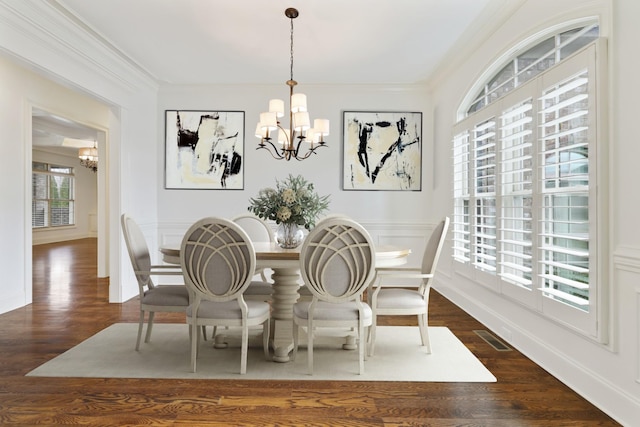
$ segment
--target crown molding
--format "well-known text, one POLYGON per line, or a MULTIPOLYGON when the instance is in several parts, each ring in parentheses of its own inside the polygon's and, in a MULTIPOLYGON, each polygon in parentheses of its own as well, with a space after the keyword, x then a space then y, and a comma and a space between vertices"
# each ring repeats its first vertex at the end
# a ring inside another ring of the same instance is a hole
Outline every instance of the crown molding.
POLYGON ((159 86, 157 81, 144 69, 125 56, 106 40, 73 15, 57 0, 41 0, 34 2, 0 0, 0 48, 34 67, 67 80, 73 79, 73 73, 79 70, 85 70, 92 74, 103 77, 126 92, 131 93, 146 89, 156 92, 159 86), (68 69, 72 73, 64 73, 68 69))

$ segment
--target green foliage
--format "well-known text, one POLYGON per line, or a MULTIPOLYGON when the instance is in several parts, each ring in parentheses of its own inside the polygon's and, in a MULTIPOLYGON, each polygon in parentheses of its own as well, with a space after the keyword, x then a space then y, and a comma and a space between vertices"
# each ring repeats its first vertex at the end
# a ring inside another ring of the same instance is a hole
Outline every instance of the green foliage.
POLYGON ((261 190, 256 198, 251 198, 248 210, 261 218, 274 221, 278 224, 284 223, 302 225, 309 231, 313 228, 319 215, 329 207, 329 195, 319 196, 314 190, 314 185, 305 180, 301 175, 295 176, 290 175, 283 181, 276 180, 276 188, 265 188, 261 190))

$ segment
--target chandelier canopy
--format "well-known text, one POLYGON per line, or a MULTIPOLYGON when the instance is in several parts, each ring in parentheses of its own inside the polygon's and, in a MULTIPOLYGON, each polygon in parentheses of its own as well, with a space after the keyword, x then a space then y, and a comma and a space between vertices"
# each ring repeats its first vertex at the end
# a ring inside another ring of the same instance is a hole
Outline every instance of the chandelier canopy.
POLYGON ((296 8, 287 8, 284 15, 290 19, 291 26, 290 37, 290 78, 286 83, 289 88, 289 125, 287 130, 279 120, 285 115, 284 101, 280 99, 273 99, 269 101, 269 111, 260 114, 260 120, 256 128, 256 135, 261 141, 256 149, 267 149, 274 158, 289 160, 293 158, 300 160, 306 159, 320 147, 326 146, 324 137, 329 135, 329 119, 315 119, 313 127, 310 126, 310 120, 307 108, 307 99, 305 94, 299 93, 294 93, 294 87, 298 84, 293 78, 293 44, 294 36, 293 21, 299 14, 296 8))
POLYGON ((90 169, 97 173, 98 163, 98 151, 95 142, 93 147, 84 147, 79 149, 78 156, 80 159, 80 163, 81 165, 90 169))

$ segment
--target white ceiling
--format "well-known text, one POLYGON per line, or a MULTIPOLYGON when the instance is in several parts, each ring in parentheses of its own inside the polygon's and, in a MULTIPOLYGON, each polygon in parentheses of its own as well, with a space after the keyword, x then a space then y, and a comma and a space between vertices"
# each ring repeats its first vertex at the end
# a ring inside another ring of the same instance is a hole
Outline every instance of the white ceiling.
MULTIPOLYGON (((519 0, 52 0, 68 11, 83 27, 97 36, 159 83, 174 84, 283 84, 290 76, 290 20, 283 14, 287 7, 296 7, 300 16, 294 20, 294 78, 301 84, 406 84, 425 83, 453 51, 479 34, 489 22, 495 23, 497 13, 508 14, 508 9, 517 7, 519 0)), ((72 124, 65 128, 65 121, 38 111, 34 120, 34 146, 61 145, 64 137, 95 139, 95 132, 72 124)))
POLYGON ((290 21, 283 13, 287 7, 296 7, 300 16, 294 20, 294 78, 302 84, 402 84, 423 82, 427 80, 453 46, 470 29, 477 32, 479 19, 496 19, 491 12, 509 3, 518 4, 515 0, 56 0, 64 7, 158 81, 173 84, 276 84, 288 80, 290 72, 290 21))
POLYGON ((42 149, 56 148, 56 152, 67 155, 77 155, 78 147, 92 147, 97 140, 97 130, 83 125, 68 119, 34 107, 32 111, 32 142, 33 148, 42 149))

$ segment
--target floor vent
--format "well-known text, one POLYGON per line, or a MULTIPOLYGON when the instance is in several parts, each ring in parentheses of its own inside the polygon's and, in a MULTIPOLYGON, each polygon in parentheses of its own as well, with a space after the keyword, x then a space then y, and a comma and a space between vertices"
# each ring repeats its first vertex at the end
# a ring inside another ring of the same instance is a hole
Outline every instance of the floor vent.
POLYGON ((496 350, 499 351, 511 351, 512 349, 499 339, 489 332, 485 330, 474 330, 473 332, 481 338, 496 350))

